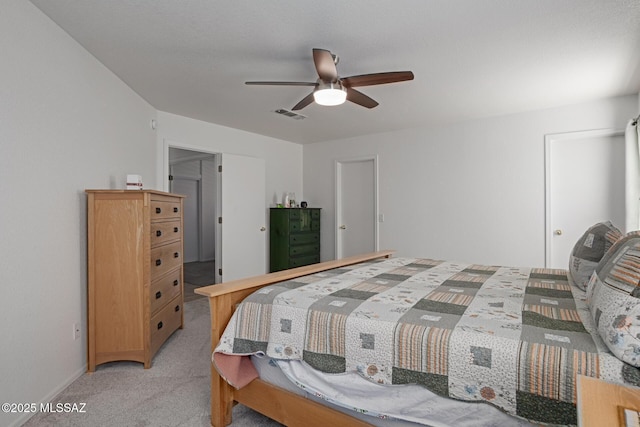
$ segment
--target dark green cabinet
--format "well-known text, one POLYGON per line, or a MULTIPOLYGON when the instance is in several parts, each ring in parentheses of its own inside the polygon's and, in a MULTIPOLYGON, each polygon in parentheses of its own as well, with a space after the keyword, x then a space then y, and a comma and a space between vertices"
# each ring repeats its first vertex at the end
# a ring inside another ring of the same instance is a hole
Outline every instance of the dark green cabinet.
POLYGON ((273 272, 320 262, 320 208, 270 208, 270 271, 273 272))

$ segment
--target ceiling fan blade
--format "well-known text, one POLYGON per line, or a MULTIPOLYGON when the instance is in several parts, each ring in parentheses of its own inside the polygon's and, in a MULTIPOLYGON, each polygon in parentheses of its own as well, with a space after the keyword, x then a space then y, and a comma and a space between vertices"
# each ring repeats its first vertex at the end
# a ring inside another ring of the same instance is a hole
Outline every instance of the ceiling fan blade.
POLYGON ((364 107, 369 108, 373 108, 380 104, 376 101, 364 94, 354 89, 348 87, 346 88, 347 94, 347 100, 348 100, 364 107))
POLYGON ((300 110, 312 103, 314 101, 313 92, 312 92, 295 105, 292 109, 293 111, 300 110))
POLYGON ((268 81, 249 81, 244 83, 247 85, 266 85, 289 86, 314 86, 314 87, 318 85, 317 82, 288 82, 268 81))
POLYGON ((319 76, 322 81, 329 82, 335 82, 338 78, 338 74, 334 58, 330 51, 323 49, 313 48, 313 58, 316 69, 319 76))
POLYGON ((396 72, 389 72, 377 73, 353 76, 342 78, 341 81, 344 86, 353 87, 367 86, 391 83, 404 81, 413 80, 414 76, 411 71, 400 71, 396 72))

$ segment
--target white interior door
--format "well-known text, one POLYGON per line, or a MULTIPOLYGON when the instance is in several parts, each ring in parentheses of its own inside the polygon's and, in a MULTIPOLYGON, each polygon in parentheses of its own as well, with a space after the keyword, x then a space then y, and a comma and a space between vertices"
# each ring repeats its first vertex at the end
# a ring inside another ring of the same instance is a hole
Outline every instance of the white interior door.
POLYGON ((614 225, 623 230, 625 226, 625 149, 624 136, 621 132, 610 130, 599 130, 553 135, 548 135, 545 142, 547 171, 546 189, 547 197, 546 246, 546 266, 552 268, 568 268, 569 256, 577 240, 592 225, 598 222, 610 220, 614 225))
POLYGON ((336 227, 336 255, 338 259, 354 255, 370 252, 377 250, 377 158, 367 158, 363 159, 340 161, 336 161, 336 227))
POLYGON ((222 214, 221 235, 221 253, 222 281, 226 282, 237 279, 266 273, 266 233, 265 180, 265 163, 263 159, 227 154, 222 154, 221 193, 221 210, 222 214))

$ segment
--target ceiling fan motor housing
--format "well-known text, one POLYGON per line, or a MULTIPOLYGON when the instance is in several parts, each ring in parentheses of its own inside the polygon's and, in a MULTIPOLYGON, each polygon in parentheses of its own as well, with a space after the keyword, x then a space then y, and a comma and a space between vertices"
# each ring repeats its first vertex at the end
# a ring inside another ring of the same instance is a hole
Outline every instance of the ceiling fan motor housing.
POLYGON ((347 92, 341 83, 339 79, 335 82, 324 82, 319 79, 318 81, 318 85, 314 91, 313 94, 314 99, 317 104, 325 106, 332 106, 339 105, 345 102, 347 97, 347 92))

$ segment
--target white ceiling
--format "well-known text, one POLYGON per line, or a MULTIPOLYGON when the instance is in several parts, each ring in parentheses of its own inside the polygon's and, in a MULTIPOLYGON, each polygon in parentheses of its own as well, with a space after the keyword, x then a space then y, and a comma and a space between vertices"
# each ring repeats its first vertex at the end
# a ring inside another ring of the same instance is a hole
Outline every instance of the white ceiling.
POLYGON ((640 0, 290 0, 254 1, 242 0, 30 0, 156 109, 294 142, 309 143, 414 127, 435 126, 483 117, 551 107, 640 92, 640 0), (315 81, 317 77, 312 60, 312 48, 328 49, 339 56, 338 70, 341 77, 376 72, 410 70, 416 75, 413 81, 357 88, 381 104, 371 110, 349 103, 334 108, 312 104, 299 112, 308 118, 298 121, 273 113, 278 108, 289 109, 310 92, 309 87, 247 86, 245 80, 315 81))

